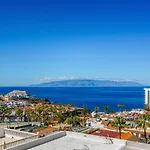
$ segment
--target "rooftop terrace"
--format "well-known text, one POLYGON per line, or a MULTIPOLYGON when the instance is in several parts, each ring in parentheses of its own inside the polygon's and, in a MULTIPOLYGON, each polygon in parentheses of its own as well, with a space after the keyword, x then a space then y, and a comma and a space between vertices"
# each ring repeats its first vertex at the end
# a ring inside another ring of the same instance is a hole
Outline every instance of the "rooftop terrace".
POLYGON ((34 140, 27 143, 21 144, 17 146, 12 147, 9 149, 7 150, 27 150, 25 149, 34 150, 77 150, 148 150, 150 149, 150 145, 141 143, 127 141, 118 139, 108 138, 100 136, 90 135, 79 133, 67 131, 62 131, 53 133, 52 134, 45 137, 34 140))

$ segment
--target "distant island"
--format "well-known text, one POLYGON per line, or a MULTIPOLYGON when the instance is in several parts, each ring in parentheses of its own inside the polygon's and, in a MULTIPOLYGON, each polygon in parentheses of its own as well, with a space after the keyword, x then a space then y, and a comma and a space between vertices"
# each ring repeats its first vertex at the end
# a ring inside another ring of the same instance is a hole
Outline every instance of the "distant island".
POLYGON ((86 79, 71 79, 73 80, 68 80, 52 81, 39 84, 31 85, 29 86, 40 87, 100 87, 115 86, 141 86, 143 85, 137 82, 132 81, 114 80, 102 80, 86 79))

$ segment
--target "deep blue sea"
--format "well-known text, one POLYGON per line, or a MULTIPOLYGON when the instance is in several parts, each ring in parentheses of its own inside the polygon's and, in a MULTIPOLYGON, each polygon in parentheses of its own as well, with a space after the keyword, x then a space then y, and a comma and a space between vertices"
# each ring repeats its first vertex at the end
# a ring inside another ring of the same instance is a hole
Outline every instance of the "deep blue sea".
POLYGON ((129 110, 133 108, 143 108, 144 104, 144 87, 0 87, 0 94, 7 94, 7 93, 12 91, 13 90, 24 90, 28 93, 35 96, 43 98, 47 98, 52 102, 56 102, 62 104, 64 103, 67 104, 69 103, 74 104, 79 107, 87 107, 92 110, 93 110, 96 105, 100 108, 100 111, 103 111, 104 105, 108 105, 111 110, 118 111, 118 109, 117 105, 120 104, 124 104, 126 109, 129 110))

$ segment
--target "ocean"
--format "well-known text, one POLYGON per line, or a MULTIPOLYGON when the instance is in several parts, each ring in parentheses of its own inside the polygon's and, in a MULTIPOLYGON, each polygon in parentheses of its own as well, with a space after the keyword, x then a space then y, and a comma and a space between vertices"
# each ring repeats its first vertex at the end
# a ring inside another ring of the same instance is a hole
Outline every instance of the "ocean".
POLYGON ((109 106, 110 110, 117 111, 118 111, 118 109, 117 105, 120 104, 124 104, 126 110, 130 110, 134 108, 143 108, 144 106, 144 87, 0 87, 0 94, 6 94, 14 90, 24 90, 29 94, 42 98, 48 98, 50 102, 55 102, 61 104, 73 104, 77 106, 78 107, 86 107, 94 111, 94 107, 98 106, 100 108, 100 112, 104 110, 104 106, 107 105, 109 106))

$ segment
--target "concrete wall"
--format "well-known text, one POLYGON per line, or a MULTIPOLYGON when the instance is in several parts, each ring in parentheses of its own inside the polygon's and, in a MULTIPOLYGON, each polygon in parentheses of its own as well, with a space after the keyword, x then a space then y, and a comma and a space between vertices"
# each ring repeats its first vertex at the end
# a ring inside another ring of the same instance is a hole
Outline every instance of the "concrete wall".
POLYGON ((34 141, 27 143, 22 144, 8 149, 6 150, 24 150, 37 146, 45 143, 56 139, 61 137, 66 136, 66 132, 63 131, 61 132, 54 133, 48 136, 41 138, 38 139, 34 141))
MULTIPOLYGON (((66 131, 67 136, 69 136, 74 138, 83 139, 81 140, 85 139, 85 141, 87 137, 89 139, 87 140, 94 141, 104 143, 106 143, 110 141, 106 139, 106 137, 101 136, 97 136, 88 134, 78 133, 74 132, 66 131)), ((111 138, 112 142, 117 145, 120 145, 125 146, 126 145, 126 141, 124 140, 117 139, 111 138)))
MULTIPOLYGON (((106 143, 106 138, 104 137, 92 135, 85 134, 72 132, 68 131, 65 132, 63 131, 59 132, 55 132, 48 136, 41 138, 38 139, 30 142, 26 142, 26 143, 15 146, 7 149, 8 150, 24 150, 40 145, 51 141, 62 137, 67 135, 67 136, 80 139, 84 140, 84 139, 88 138, 88 140, 93 141, 101 142, 102 143, 106 143)), ((118 145, 119 145, 122 147, 118 150, 124 150, 129 147, 129 148, 133 149, 137 149, 150 150, 150 145, 141 143, 134 142, 111 138, 113 142, 113 144, 118 145)))
POLYGON ((150 150, 150 145, 148 144, 141 143, 137 142, 127 141, 127 144, 126 142, 127 147, 136 149, 149 150, 150 150))
POLYGON ((5 136, 4 129, 2 128, 0 128, 0 138, 4 137, 5 136))
POLYGON ((32 133, 21 131, 16 130, 12 129, 8 129, 6 128, 4 129, 5 137, 13 138, 12 137, 16 139, 20 139, 25 138, 30 136, 37 135, 32 133))

